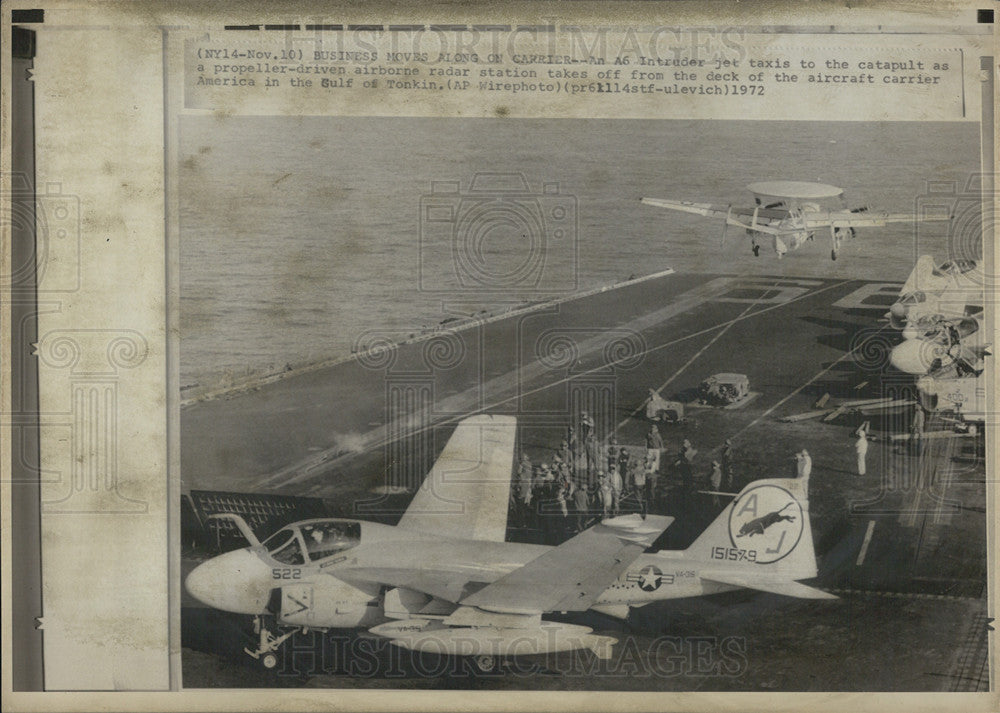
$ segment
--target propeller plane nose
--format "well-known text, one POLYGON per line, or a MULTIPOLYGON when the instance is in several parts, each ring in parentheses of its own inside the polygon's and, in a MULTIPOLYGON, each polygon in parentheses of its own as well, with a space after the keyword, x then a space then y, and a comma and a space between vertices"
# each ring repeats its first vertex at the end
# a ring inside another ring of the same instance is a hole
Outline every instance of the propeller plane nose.
POLYGON ((250 549, 241 549, 223 554, 204 562, 189 573, 185 581, 186 590, 199 601, 213 608, 236 613, 249 614, 264 614, 272 586, 272 569, 250 549))
POLYGON ((908 309, 906 305, 899 302, 893 303, 890 308, 890 316, 898 320, 905 320, 908 313, 908 309))
POLYGON ((894 347, 890 355, 890 362, 895 368, 908 374, 921 375, 928 373, 937 358, 944 362, 949 361, 946 349, 928 340, 916 339, 909 339, 894 347))
POLYGON ((907 328, 909 311, 908 306, 897 302, 892 305, 887 315, 892 328, 901 330, 907 328))

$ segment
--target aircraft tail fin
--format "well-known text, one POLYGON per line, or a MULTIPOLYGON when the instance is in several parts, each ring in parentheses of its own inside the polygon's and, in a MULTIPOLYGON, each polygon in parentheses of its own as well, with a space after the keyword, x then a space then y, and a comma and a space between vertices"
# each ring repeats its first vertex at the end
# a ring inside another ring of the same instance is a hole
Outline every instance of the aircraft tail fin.
MULTIPOLYGON (((816 577, 817 569, 809 513, 808 478, 758 480, 747 485, 685 552, 685 558, 719 564, 719 572, 746 572, 746 582, 753 580, 759 584, 791 581, 816 577)), ((745 583, 738 586, 754 586, 745 583)))

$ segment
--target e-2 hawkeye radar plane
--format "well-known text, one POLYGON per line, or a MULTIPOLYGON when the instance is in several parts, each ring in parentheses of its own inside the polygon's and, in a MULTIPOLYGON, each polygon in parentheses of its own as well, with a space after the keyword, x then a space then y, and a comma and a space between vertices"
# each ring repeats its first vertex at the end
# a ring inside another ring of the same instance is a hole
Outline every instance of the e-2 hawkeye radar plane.
POLYGON ((842 189, 828 184, 797 181, 765 181, 750 184, 746 188, 754 195, 755 203, 752 207, 734 207, 646 197, 639 199, 645 204, 710 217, 725 218, 722 239, 724 244, 728 228, 732 226, 745 229, 750 239, 753 254, 758 256, 761 241, 769 237, 780 260, 790 249, 796 249, 806 242, 812 240, 817 231, 824 229, 829 231, 831 243, 831 259, 836 261, 844 237, 855 237, 857 227, 882 227, 888 223, 924 220, 947 220, 950 216, 935 216, 919 217, 909 213, 892 213, 871 211, 868 207, 849 208, 844 201, 842 189), (838 200, 840 207, 829 207, 830 202, 838 200))
POLYGON ((185 580, 189 593, 210 607, 253 617, 260 645, 247 653, 269 667, 276 666, 279 646, 299 630, 361 627, 409 650, 470 657, 479 670, 492 671, 503 657, 585 649, 607 659, 617 639, 595 634, 589 626, 546 620, 546 614, 594 610, 625 620, 631 608, 657 601, 748 588, 803 598, 837 598, 800 582, 817 574, 809 516, 806 480, 768 479, 750 483, 687 550, 643 553, 673 521, 673 517, 628 515, 605 519, 556 547, 504 542, 516 430, 514 417, 479 415, 461 421, 397 526, 347 519, 312 519, 291 524, 261 543, 239 515, 229 514, 251 546, 220 555, 196 567, 185 580))

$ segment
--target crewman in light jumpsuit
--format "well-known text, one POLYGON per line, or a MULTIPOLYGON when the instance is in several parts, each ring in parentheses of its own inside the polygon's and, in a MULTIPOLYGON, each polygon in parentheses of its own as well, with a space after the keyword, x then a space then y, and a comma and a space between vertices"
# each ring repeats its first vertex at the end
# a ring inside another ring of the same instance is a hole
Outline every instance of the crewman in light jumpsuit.
POLYGON ((571 486, 571 482, 564 480, 559 480, 557 486, 557 490, 556 499, 561 513, 564 520, 568 517, 568 504, 567 502, 570 496, 571 486))
POLYGON ((582 532, 586 527, 589 517, 589 499, 587 490, 583 487, 577 487, 573 494, 574 508, 577 514, 577 531, 582 532))
MULTIPOLYGON (((811 457, 806 449, 803 449, 802 451, 796 454, 797 466, 797 477, 801 479, 809 478, 811 473, 812 463, 811 457)), ((867 440, 864 442, 866 443, 865 448, 867 448, 867 440)))
POLYGON ((652 460, 653 464, 653 468, 658 470, 660 465, 660 455, 663 448, 663 443, 662 438, 656 425, 652 424, 646 438, 647 454, 647 461, 652 460))
POLYGON ((623 485, 624 485, 622 476, 616 464, 610 468, 610 482, 612 493, 612 510, 614 515, 618 515, 623 485))
POLYGON ((647 494, 646 499, 651 502, 655 499, 656 489, 658 479, 659 471, 658 463, 654 463, 653 459, 647 455, 644 465, 647 494))
POLYGON ((912 449, 918 457, 922 455, 923 434, 925 423, 925 414, 923 409, 919 403, 915 406, 911 429, 911 437, 912 449))
POLYGON ((645 493, 647 480, 645 467, 638 467, 633 469, 633 484, 638 502, 641 510, 642 519, 645 519, 647 514, 647 507, 645 493))
POLYGON ((602 507, 602 517, 607 518, 612 502, 612 489, 610 481, 604 471, 598 471, 598 490, 602 507))
POLYGON ((715 460, 712 463, 712 471, 710 477, 710 488, 712 492, 712 503, 713 507, 718 508, 721 504, 719 493, 722 482, 722 469, 719 461, 715 460))
POLYGON ((857 456, 857 468, 859 477, 866 475, 866 457, 868 449, 868 434, 869 422, 865 421, 855 432, 857 439, 855 443, 855 448, 857 456))

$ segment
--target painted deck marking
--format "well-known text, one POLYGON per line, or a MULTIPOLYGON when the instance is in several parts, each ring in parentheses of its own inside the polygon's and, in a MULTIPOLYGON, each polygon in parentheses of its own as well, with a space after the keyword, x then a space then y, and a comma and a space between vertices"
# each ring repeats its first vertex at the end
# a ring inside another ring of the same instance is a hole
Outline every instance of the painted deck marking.
POLYGON ((860 566, 863 564, 872 536, 875 525, 875 520, 870 520, 868 524, 862 545, 856 561, 856 566, 860 566))

